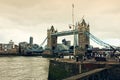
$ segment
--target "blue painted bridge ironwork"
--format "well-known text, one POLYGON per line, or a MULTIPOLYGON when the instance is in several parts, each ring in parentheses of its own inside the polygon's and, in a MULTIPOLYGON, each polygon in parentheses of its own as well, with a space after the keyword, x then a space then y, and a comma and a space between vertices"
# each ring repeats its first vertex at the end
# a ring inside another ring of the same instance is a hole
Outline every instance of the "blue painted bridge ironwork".
POLYGON ((83 33, 78 31, 79 30, 70 30, 68 31, 57 32, 50 35, 53 36, 64 36, 69 35, 73 35, 73 33, 76 34, 78 34, 78 32, 81 33, 83 33))

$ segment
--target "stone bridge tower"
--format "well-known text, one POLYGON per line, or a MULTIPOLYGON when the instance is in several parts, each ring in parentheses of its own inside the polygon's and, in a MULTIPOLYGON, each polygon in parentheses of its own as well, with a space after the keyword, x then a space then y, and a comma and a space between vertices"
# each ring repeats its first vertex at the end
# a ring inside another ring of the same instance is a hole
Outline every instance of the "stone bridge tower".
MULTIPOLYGON (((86 34, 86 32, 87 32, 91 31, 89 29, 89 24, 86 23, 84 19, 83 19, 81 23, 78 23, 77 27, 78 25, 77 30, 78 28, 78 47, 75 48, 75 54, 81 54, 79 53, 85 54, 85 52, 90 44, 90 42, 89 38, 86 34)), ((57 35, 52 36, 52 34, 57 33, 57 29, 56 31, 52 25, 51 28, 47 30, 47 35, 48 39, 47 40, 47 47, 50 51, 50 54, 52 54, 54 49, 57 47, 57 35)))
POLYGON ((90 44, 90 42, 89 37, 85 34, 86 30, 88 33, 90 31, 89 28, 89 24, 86 23, 84 19, 83 19, 81 23, 78 23, 78 40, 79 50, 80 52, 79 53, 85 54, 86 49, 90 44))
MULTIPOLYGON (((54 29, 54 26, 51 26, 51 29, 48 29, 47 32, 47 38, 48 36, 47 42, 47 46, 50 50, 54 50, 56 48, 57 44, 57 36, 52 36, 50 35, 57 32, 58 31, 54 29)), ((50 51, 50 54, 54 53, 52 52, 54 51, 50 51)))

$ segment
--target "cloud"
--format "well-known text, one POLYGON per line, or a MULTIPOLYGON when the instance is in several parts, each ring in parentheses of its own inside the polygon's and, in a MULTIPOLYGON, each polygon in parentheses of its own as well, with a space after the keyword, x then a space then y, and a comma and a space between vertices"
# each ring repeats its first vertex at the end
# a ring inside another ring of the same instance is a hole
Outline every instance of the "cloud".
POLYGON ((91 32, 91 33, 101 39, 112 39, 116 38, 119 39, 120 30, 119 26, 120 26, 119 20, 120 22, 120 16, 119 12, 120 6, 119 8, 120 2, 119 0, 90 0, 92 1, 86 0, 0 0, 0 25, 1 31, 0 29, 1 42, 5 42, 10 40, 8 39, 16 39, 12 41, 16 41, 17 43, 21 41, 27 41, 29 37, 29 36, 33 36, 35 38, 35 42, 38 43, 42 42, 45 37, 47 36, 46 34, 47 29, 50 28, 51 25, 53 25, 59 30, 57 31, 69 30, 68 27, 68 25, 72 23, 72 3, 76 4, 75 5, 74 11, 75 15, 75 21, 80 21, 83 15, 86 17, 84 17, 86 20, 88 24, 89 21, 91 32), (14 35, 12 34, 13 32, 14 34, 14 35))

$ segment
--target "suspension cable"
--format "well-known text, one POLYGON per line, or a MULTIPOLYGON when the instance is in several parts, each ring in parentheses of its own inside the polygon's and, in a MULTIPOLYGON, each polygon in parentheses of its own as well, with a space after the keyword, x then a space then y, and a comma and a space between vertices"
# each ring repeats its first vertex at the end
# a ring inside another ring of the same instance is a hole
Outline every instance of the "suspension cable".
POLYGON ((40 46, 44 46, 43 45, 46 41, 48 37, 46 37, 42 43, 41 42, 40 46))

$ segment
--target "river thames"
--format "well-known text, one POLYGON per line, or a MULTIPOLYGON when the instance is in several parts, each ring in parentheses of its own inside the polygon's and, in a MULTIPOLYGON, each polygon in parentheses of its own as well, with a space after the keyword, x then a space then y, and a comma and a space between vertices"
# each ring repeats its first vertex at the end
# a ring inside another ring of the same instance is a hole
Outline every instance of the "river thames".
POLYGON ((19 56, 15 57, 0 57, 0 80, 48 80, 49 60, 47 58, 43 58, 39 56, 35 57, 37 56, 33 57, 28 57, 19 56))

